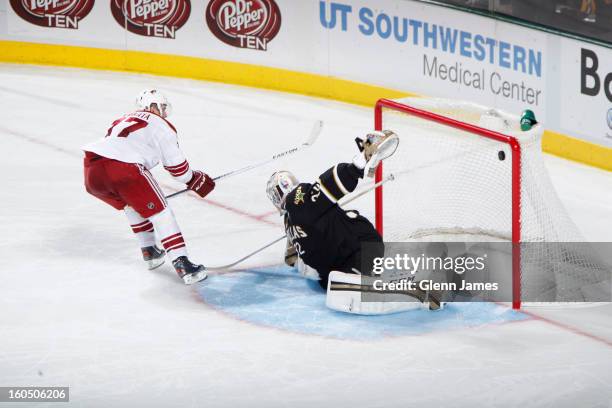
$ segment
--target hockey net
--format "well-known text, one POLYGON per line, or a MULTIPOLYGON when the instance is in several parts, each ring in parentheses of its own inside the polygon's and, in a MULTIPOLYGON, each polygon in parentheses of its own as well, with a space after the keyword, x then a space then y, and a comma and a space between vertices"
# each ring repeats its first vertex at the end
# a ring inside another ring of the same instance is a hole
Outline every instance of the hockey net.
POLYGON ((397 179, 376 190, 376 226, 386 242, 419 241, 509 241, 513 243, 510 257, 512 266, 512 302, 514 308, 519 308, 523 299, 552 302, 562 299, 580 299, 582 289, 586 286, 599 284, 609 276, 609 271, 588 248, 575 249, 584 239, 568 215, 555 191, 543 162, 541 147, 542 129, 538 124, 528 131, 521 131, 518 116, 476 104, 438 99, 407 98, 398 101, 380 100, 375 107, 375 128, 394 130, 400 137, 400 149, 377 170, 377 180, 382 179, 383 173, 393 173, 397 179), (567 245, 523 246, 518 243, 577 243, 569 250, 567 245))

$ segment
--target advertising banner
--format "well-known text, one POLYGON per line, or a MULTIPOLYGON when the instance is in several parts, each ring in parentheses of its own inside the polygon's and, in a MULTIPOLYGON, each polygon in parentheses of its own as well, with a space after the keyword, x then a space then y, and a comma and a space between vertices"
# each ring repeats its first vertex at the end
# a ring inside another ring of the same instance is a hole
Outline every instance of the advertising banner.
MULTIPOLYGON (((0 40, 69 45, 125 51, 138 51, 252 65, 318 76, 318 84, 313 94, 322 94, 335 78, 407 93, 471 101, 517 113, 529 107, 549 129, 604 146, 612 146, 612 73, 612 49, 441 6, 406 0, 8 0, 4 17, 0 8, 0 40)), ((284 77, 284 90, 289 88, 290 75, 284 77)), ((303 92, 304 85, 295 87, 303 92)))
POLYGON ((612 50, 572 40, 566 39, 561 42, 561 52, 560 77, 565 79, 559 89, 561 104, 559 108, 559 121, 560 129, 566 133, 574 135, 579 135, 592 142, 612 147, 612 50))
POLYGON ((463 13, 457 19, 457 11, 410 1, 383 0, 379 1, 319 1, 319 18, 321 26, 330 33, 330 75, 406 90, 430 96, 464 99, 517 112, 527 108, 533 109, 545 121, 544 101, 547 97, 545 76, 548 69, 546 34, 474 15, 463 13))

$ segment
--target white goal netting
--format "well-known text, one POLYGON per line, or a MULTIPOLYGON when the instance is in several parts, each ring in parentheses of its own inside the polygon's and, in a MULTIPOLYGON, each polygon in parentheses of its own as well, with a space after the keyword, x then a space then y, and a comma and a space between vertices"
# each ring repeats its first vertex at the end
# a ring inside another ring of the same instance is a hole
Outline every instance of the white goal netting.
POLYGON ((512 241, 513 235, 523 244, 521 254, 521 299, 529 301, 583 301, 592 298, 592 291, 601 289, 602 282, 609 282, 610 271, 589 247, 576 226, 568 215, 555 191, 544 164, 541 149, 542 126, 537 125, 527 132, 520 131, 519 116, 476 104, 438 99, 406 98, 397 102, 468 124, 464 129, 452 127, 396 109, 383 108, 382 128, 394 130, 400 137, 400 146, 396 154, 384 162, 384 174, 393 173, 397 180, 383 185, 383 206, 377 206, 377 215, 382 218, 384 241, 436 240, 441 241, 512 241), (520 171, 513 173, 513 153, 510 144, 477 135, 469 125, 474 125, 516 138, 520 146, 520 171), (520 183, 520 198, 512 192, 513 181, 520 183))

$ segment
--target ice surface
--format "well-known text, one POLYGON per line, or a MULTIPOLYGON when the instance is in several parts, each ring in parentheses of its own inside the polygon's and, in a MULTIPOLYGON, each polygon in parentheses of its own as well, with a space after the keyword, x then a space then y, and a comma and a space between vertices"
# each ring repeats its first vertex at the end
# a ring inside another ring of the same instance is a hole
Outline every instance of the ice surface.
MULTIPOLYGON (((132 108, 136 93, 150 85, 164 90, 174 105, 173 121, 193 168, 200 168, 215 176, 293 146, 306 138, 314 119, 325 120, 324 132, 313 148, 282 162, 221 182, 207 201, 186 195, 171 201, 194 259, 209 265, 225 264, 282 234, 281 225, 265 195, 265 182, 273 170, 287 168, 304 180, 313 179, 334 162, 350 160, 354 151, 353 138, 372 128, 371 110, 335 102, 233 86, 169 78, 59 68, 0 65, 0 171, 2 183, 0 252, 3 260, 0 277, 0 386, 71 386, 71 405, 83 407, 240 407, 389 407, 393 406, 608 407, 612 398, 612 310, 608 305, 568 310, 538 310, 517 314, 499 306, 479 306, 480 310, 452 307, 431 318, 425 311, 406 316, 354 318, 326 311, 319 292, 282 267, 282 245, 269 249, 244 264, 245 271, 212 277, 208 283, 189 288, 182 284, 167 265, 151 273, 146 270, 124 216, 84 193, 80 146, 103 135, 112 120, 132 108)), ((545 160, 563 203, 588 240, 612 242, 612 174, 554 157, 545 160)), ((168 193, 182 188, 162 170, 154 172, 168 193)), ((365 215, 372 215, 372 196, 366 196, 355 204, 365 215)))

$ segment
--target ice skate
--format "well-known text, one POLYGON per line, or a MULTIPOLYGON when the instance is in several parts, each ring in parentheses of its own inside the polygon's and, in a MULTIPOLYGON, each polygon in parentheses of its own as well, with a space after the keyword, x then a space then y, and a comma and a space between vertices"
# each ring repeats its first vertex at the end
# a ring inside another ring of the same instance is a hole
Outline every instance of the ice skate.
POLYGON ((183 280, 185 284, 190 285, 197 282, 201 281, 207 278, 207 275, 205 271, 205 267, 201 265, 194 264, 188 260, 187 256, 181 256, 173 261, 173 265, 179 277, 183 280))
POLYGON ((155 269, 164 264, 165 260, 165 250, 161 249, 154 245, 152 246, 141 248, 143 257, 143 260, 147 263, 149 271, 155 269))

